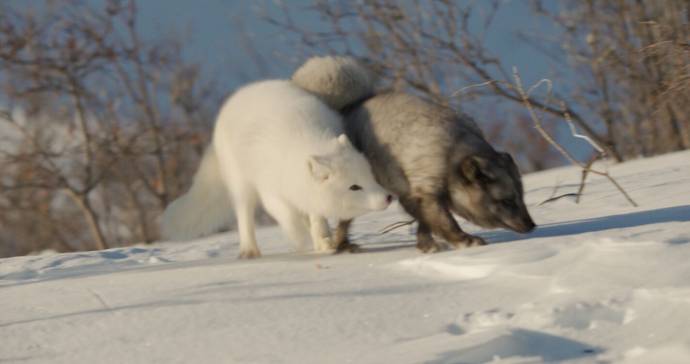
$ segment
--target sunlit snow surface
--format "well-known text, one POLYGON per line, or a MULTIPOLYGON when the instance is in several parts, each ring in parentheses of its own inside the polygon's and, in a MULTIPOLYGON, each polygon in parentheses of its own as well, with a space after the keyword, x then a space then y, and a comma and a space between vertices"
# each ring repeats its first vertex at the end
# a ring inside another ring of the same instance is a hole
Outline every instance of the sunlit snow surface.
POLYGON ((567 197, 538 207, 560 185, 557 195, 576 191, 580 176, 577 169, 563 168, 525 176, 526 198, 539 229, 527 236, 499 230, 485 231, 461 222, 462 227, 489 240, 489 246, 423 256, 414 247, 414 236, 408 226, 381 236, 377 231, 393 222, 409 219, 395 206, 382 213, 369 215, 356 221, 354 239, 364 245, 364 253, 345 255, 296 253, 277 227, 261 229, 257 235, 264 257, 251 261, 238 260, 237 235, 223 234, 184 243, 161 243, 100 251, 0 259, 0 362, 117 363, 547 363, 690 363, 690 153, 686 152, 610 166, 610 171, 641 206, 631 208, 607 180, 593 176, 579 205, 567 197))

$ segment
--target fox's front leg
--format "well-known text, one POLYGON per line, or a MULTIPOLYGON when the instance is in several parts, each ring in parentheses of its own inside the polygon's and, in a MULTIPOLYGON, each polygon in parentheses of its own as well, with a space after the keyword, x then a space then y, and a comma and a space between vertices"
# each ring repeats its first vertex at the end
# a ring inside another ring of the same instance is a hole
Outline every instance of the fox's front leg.
POLYGON ((310 214, 309 217, 310 232, 313 244, 314 250, 317 251, 326 251, 334 249, 335 245, 331 238, 330 229, 327 220, 323 217, 318 215, 310 214))
POLYGON ((442 250, 442 246, 434 240, 430 226, 430 224, 422 213, 421 206, 421 199, 410 196, 400 196, 400 202, 406 212, 412 216, 418 222, 417 235, 417 243, 416 245, 419 250, 425 253, 430 253, 442 250))
POLYGON ((442 236, 445 240, 456 248, 486 245, 486 242, 480 237, 465 233, 459 226, 449 210, 442 202, 441 199, 430 196, 425 196, 421 198, 419 209, 424 222, 428 224, 432 231, 436 234, 442 236))
POLYGON ((441 250, 441 246, 435 242, 432 235, 431 228, 426 223, 421 220, 418 220, 417 237, 417 248, 425 253, 432 253, 441 250))

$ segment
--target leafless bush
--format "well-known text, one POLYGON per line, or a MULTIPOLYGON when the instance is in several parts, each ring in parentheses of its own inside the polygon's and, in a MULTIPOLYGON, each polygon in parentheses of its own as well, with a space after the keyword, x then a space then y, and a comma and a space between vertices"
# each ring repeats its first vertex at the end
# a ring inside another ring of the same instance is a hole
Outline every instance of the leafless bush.
MULTIPOLYGON (((576 65, 574 81, 581 80, 571 95, 553 95, 566 103, 565 108, 547 103, 536 96, 529 96, 529 104, 551 115, 564 127, 563 116, 568 114, 578 129, 602 148, 607 156, 618 161, 640 155, 651 155, 690 147, 690 59, 689 4, 684 0, 644 1, 623 0, 619 1, 589 0, 587 1, 533 2, 535 14, 549 17, 563 32, 554 38, 526 37, 542 50, 560 46, 576 65)), ((307 53, 345 53, 356 56, 369 64, 393 87, 407 89, 441 102, 489 105, 506 99, 516 106, 514 113, 524 115, 523 100, 513 84, 509 64, 488 49, 485 38, 502 3, 496 0, 479 2, 374 0, 358 2, 345 2, 334 0, 316 0, 309 9, 320 16, 326 31, 315 31, 296 21, 288 5, 279 16, 267 11, 266 19, 272 24, 293 33, 307 53), (457 90, 463 90, 460 100, 448 97, 457 90)), ((526 130, 512 138, 523 138, 528 146, 539 136, 526 130)))
MULTIPOLYGON (((651 155, 690 148, 690 4, 685 0, 639 1, 626 0, 617 1, 590 0, 565 2, 559 11, 550 11, 539 1, 534 2, 535 12, 552 20, 563 31, 550 41, 558 42, 576 70, 578 83, 568 101, 595 115, 602 125, 607 142, 614 146, 615 151, 622 159, 646 155, 651 155)), ((547 43, 550 39, 531 39, 547 43)))
MULTIPOLYGON (((485 112, 478 121, 489 134, 497 138, 499 145, 509 145, 514 153, 519 146, 545 146, 538 134, 529 128, 517 133, 512 132, 520 127, 510 123, 516 120, 525 120, 526 114, 524 110, 502 117, 500 121, 488 111, 503 99, 512 104, 521 105, 520 96, 512 86, 510 73, 500 59, 487 48, 485 36, 492 26, 495 15, 500 5, 499 1, 474 2, 373 0, 361 2, 315 1, 310 9, 320 15, 325 31, 315 31, 295 21, 290 7, 285 7, 280 16, 266 11, 266 18, 271 24, 296 34, 299 43, 310 53, 344 53, 357 57, 377 72, 387 87, 407 90, 435 101, 469 109, 474 105, 482 105, 485 112), (495 119, 490 124, 486 119, 495 119)), ((533 160, 541 156, 533 152, 518 153, 519 164, 528 169, 552 166, 558 155, 549 149, 542 149, 541 160, 533 160)), ((601 137, 575 110, 569 110, 575 121, 586 133, 600 141, 601 137)), ((555 116, 562 116, 561 110, 533 98, 534 104, 555 116)))
MULTIPOLYGON (((579 161, 565 148, 555 140, 553 136, 545 129, 542 121, 529 101, 530 97, 529 92, 524 89, 520 75, 516 67, 513 70, 516 88, 521 96, 533 122, 535 127, 545 140, 557 150, 571 163, 576 166, 580 167, 582 175, 581 182, 577 195, 577 202, 579 202, 583 192, 588 174, 594 174, 605 177, 613 184, 632 206, 637 207, 637 203, 632 199, 624 188, 606 171, 595 169, 592 165, 595 161, 603 156, 603 149, 588 137, 583 135, 579 134, 573 129, 573 137, 582 138, 588 141, 593 148, 599 153, 586 164, 579 161)), ((572 125, 572 121, 567 113, 564 113, 564 117, 567 123, 572 125)), ((542 82, 541 81, 528 89, 533 90, 539 86, 542 82)), ((549 86, 551 88, 550 80, 544 79, 549 86)), ((553 200, 552 196, 549 200, 553 200)))
POLYGON ((155 220, 167 203, 181 192, 193 174, 197 159, 206 143, 213 110, 218 102, 217 92, 200 78, 198 66, 185 62, 181 55, 181 45, 166 39, 152 41, 142 39, 137 28, 137 9, 135 1, 108 1, 100 8, 89 6, 87 2, 65 0, 50 2, 53 6, 36 11, 19 11, 7 5, 0 5, 0 71, 4 97, 8 105, 0 115, 0 214, 2 255, 14 255, 47 248, 59 250, 100 249, 122 244, 153 241, 157 235, 155 220))

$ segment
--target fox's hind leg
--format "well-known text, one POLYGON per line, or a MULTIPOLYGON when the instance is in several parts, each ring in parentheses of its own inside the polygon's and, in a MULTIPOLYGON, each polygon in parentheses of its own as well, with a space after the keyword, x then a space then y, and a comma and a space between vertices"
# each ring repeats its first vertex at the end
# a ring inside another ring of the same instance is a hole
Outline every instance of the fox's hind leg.
POLYGON ((255 233, 255 214, 258 202, 258 192, 252 183, 245 180, 242 176, 245 175, 235 159, 228 156, 233 156, 232 151, 226 144, 225 149, 221 148, 216 149, 223 178, 234 208, 237 222, 237 226, 240 240, 239 248, 240 252, 239 257, 244 259, 253 258, 257 258, 261 256, 257 243, 255 233))
POLYGON ((310 214, 309 217, 310 232, 315 252, 316 251, 325 251, 330 250, 334 248, 333 242, 331 238, 330 229, 328 225, 328 221, 323 217, 318 215, 310 214))
POLYGON ((262 196, 262 201, 265 208, 278 223, 287 235, 296 245, 298 250, 302 251, 306 250, 307 243, 309 239, 308 223, 306 216, 280 198, 271 196, 262 196))
POLYGON ((255 190, 248 185, 243 185, 237 181, 233 181, 230 190, 237 218, 238 228, 240 239, 240 252, 239 257, 244 259, 257 258, 261 256, 256 240, 255 233, 255 213, 258 201, 258 197, 255 190))

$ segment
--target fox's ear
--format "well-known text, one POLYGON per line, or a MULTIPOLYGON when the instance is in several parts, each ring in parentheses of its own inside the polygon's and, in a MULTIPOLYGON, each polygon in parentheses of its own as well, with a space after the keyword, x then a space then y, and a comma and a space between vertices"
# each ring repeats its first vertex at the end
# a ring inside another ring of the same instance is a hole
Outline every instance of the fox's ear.
POLYGON ((460 174, 462 175, 463 179, 470 183, 487 182, 491 179, 484 173, 484 168, 487 162, 484 158, 477 155, 472 155, 464 158, 460 163, 460 174))
POLYGON ((509 153, 505 152, 499 152, 499 157, 503 163, 503 165, 514 173, 514 175, 518 176, 518 178, 521 174, 519 169, 515 161, 509 153))
POLYGON ((343 133, 344 134, 340 134, 337 138, 338 143, 343 146, 352 146, 352 145, 348 137, 343 133))
POLYGON ((510 164, 515 164, 514 160, 510 154, 506 152, 500 152, 499 155, 500 159, 505 163, 510 164))
POLYGON ((307 161, 308 167, 311 175, 315 180, 319 182, 323 182, 327 180, 331 177, 332 171, 331 161, 329 157, 325 156, 310 156, 307 161))

